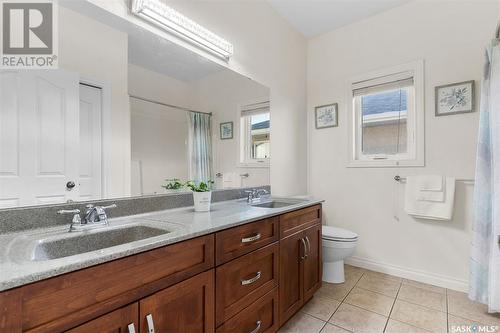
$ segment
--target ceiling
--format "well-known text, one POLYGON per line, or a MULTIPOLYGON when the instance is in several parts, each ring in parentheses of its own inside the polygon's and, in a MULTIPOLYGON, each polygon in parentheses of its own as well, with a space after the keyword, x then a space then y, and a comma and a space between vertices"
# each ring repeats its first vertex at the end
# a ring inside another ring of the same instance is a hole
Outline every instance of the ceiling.
POLYGON ((359 21, 368 17, 411 1, 412 0, 268 0, 278 13, 287 20, 299 31, 305 36, 310 38, 354 22, 359 21))

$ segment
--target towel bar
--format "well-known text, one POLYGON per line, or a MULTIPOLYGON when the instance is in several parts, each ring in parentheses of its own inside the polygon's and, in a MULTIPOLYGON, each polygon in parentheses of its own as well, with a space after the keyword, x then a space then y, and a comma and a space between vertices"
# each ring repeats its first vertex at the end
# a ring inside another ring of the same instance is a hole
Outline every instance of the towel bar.
MULTIPOLYGON (((395 181, 402 183, 406 182, 406 177, 402 177, 398 175, 395 175, 394 178, 395 181)), ((473 179, 463 179, 457 178, 456 181, 464 182, 469 183, 475 184, 475 180, 473 179)))

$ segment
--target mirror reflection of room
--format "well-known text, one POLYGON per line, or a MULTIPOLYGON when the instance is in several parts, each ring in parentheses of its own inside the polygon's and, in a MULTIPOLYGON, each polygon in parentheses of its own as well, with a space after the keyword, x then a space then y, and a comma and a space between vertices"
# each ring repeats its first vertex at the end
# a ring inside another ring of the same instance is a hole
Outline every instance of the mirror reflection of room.
POLYGON ((145 22, 132 22, 130 16, 119 17, 88 2, 62 1, 59 7, 59 68, 54 70, 20 71, 1 71, 2 144, 1 174, 8 176, 0 178, 0 208, 5 208, 133 196, 163 194, 172 192, 168 185, 173 180, 203 182, 212 182, 215 189, 269 185, 270 137, 270 92, 268 88, 219 64, 215 63, 148 30, 145 22))

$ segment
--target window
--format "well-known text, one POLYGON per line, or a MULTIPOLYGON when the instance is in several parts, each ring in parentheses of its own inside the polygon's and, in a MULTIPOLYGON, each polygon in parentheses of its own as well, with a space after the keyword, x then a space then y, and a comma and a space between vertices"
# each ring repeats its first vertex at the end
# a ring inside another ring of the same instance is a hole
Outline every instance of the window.
POLYGON ((240 141, 240 162, 245 165, 264 166, 269 166, 270 150, 270 118, 269 101, 245 105, 241 107, 240 141))
POLYGON ((423 166, 423 62, 411 63, 360 77, 352 81, 349 88, 349 92, 352 99, 352 105, 350 121, 350 160, 349 166, 356 167, 399 166, 423 166))

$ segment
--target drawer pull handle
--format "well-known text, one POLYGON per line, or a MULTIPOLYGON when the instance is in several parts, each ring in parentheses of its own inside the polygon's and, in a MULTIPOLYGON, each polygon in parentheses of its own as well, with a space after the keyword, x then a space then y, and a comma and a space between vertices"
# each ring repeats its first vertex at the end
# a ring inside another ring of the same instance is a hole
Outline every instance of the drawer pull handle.
POLYGON ((301 255, 301 260, 305 260, 307 257, 307 247, 306 242, 304 238, 299 239, 301 240, 304 250, 303 255, 301 255))
POLYGON ((308 248, 307 251, 306 258, 310 255, 311 251, 311 244, 309 239, 307 235, 306 237, 305 240, 306 238, 307 248, 308 248))
POLYGON ((241 280, 241 285, 247 285, 255 283, 256 281, 260 279, 261 275, 261 273, 259 270, 254 277, 250 279, 246 280, 241 280))
POLYGON ((135 327, 134 323, 130 323, 128 326, 128 333, 136 333, 135 328, 135 327))
POLYGON ((148 314, 146 317, 147 321, 148 331, 148 333, 155 333, 153 318, 151 314, 148 314))
POLYGON ((259 233, 255 234, 254 236, 243 238, 241 240, 242 243, 249 243, 260 239, 261 238, 261 234, 259 233))
POLYGON ((261 328, 261 324, 262 324, 261 320, 258 320, 256 323, 256 328, 249 333, 255 333, 259 332, 260 328, 261 328))

